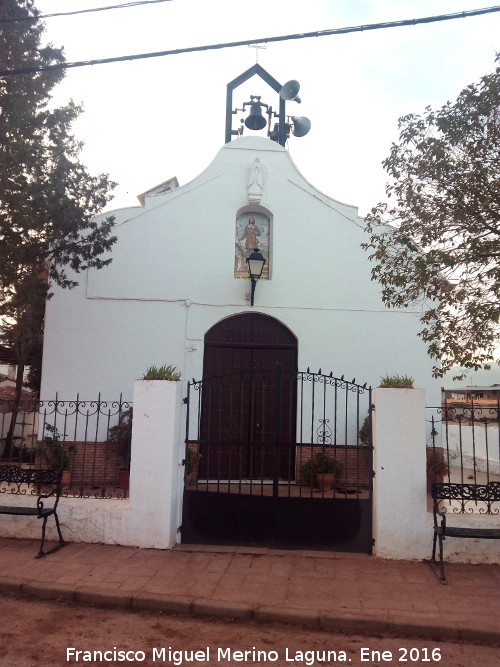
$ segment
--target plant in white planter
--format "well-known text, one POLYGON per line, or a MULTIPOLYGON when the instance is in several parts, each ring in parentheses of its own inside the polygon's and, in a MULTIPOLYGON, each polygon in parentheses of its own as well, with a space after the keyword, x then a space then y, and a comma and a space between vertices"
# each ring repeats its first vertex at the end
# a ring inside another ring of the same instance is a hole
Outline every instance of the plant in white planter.
POLYGON ((153 365, 148 368, 146 372, 141 379, 146 381, 151 380, 179 381, 181 377, 181 372, 178 371, 175 366, 171 365, 164 365, 157 367, 153 365))
POLYGON ((380 388, 395 388, 414 389, 414 378, 404 375, 395 375, 387 375, 380 378, 380 388))

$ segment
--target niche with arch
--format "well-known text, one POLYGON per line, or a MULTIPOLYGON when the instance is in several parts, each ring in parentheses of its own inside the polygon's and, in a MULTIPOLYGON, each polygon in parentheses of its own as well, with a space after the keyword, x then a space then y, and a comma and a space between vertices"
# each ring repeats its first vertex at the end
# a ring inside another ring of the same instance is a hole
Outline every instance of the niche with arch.
POLYGON ((235 220, 235 247, 234 278, 248 280, 248 272, 246 260, 252 251, 256 248, 261 252, 266 261, 261 280, 267 280, 271 279, 272 249, 272 215, 269 210, 257 204, 253 203, 241 208, 237 212, 235 220))

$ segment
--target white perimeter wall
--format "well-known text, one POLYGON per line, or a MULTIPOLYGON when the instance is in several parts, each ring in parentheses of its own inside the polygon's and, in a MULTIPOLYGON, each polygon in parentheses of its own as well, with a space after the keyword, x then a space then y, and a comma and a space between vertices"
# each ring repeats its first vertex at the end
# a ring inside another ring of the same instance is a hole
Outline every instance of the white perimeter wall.
POLYGON ((499 460, 500 448, 499 427, 494 425, 483 426, 478 422, 474 426, 453 424, 447 424, 448 445, 450 454, 450 465, 460 466, 462 462, 465 467, 474 468, 474 462, 478 471, 486 472, 487 465, 490 474, 500 474, 500 464, 499 460))
MULTIPOLYGON (((59 514, 64 537, 70 541, 95 542, 157 548, 171 548, 180 538, 178 528, 182 522, 182 504, 184 447, 182 441, 182 392, 180 382, 145 382, 135 383, 134 394, 135 413, 133 431, 130 501, 61 498, 59 514)), ((432 514, 426 491, 424 390, 376 389, 373 394, 374 406, 374 470, 373 535, 375 539, 374 554, 382 558, 411 560, 430 558, 432 543, 432 514)), ((500 557, 497 540, 451 539, 445 540, 445 560, 478 563, 500 563, 500 557)), ((0 515, 0 536, 40 538, 40 522, 33 518, 0 515)), ((498 525, 498 515, 450 515, 449 520, 452 524, 473 527, 498 525)), ((35 504, 35 498, 3 494, 2 504, 24 505, 28 502, 35 504)), ((48 520, 48 538, 57 539, 52 520, 48 520)))

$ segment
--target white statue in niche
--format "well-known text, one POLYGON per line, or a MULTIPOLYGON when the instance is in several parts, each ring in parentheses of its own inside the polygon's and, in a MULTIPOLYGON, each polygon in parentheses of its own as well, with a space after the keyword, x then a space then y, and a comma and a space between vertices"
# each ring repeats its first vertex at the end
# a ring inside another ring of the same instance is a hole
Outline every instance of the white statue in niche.
POLYGON ((264 165, 260 162, 260 158, 256 157, 250 169, 248 184, 248 202, 260 202, 262 198, 264 186, 264 165))

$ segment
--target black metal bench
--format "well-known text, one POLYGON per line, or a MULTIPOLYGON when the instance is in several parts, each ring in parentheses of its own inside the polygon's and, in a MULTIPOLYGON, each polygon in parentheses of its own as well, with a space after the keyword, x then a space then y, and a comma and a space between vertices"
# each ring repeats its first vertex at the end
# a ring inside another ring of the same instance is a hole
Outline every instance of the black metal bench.
MULTIPOLYGON (((471 528, 452 526, 447 525, 447 518, 450 514, 439 510, 439 501, 444 500, 456 500, 463 504, 472 501, 486 503, 487 509, 491 513, 491 504, 500 501, 500 481, 494 481, 487 484, 435 483, 431 482, 431 495, 433 499, 433 508, 434 530, 431 564, 437 568, 436 555, 436 544, 439 539, 439 569, 438 576, 441 581, 445 582, 443 551, 443 542, 447 537, 492 539, 500 539, 500 528, 471 528)), ((493 514, 499 514, 498 510, 493 514)))
POLYGON ((61 493, 62 483, 62 471, 55 470, 27 469, 14 465, 0 465, 0 500, 3 494, 14 494, 28 499, 36 497, 36 506, 0 505, 0 514, 23 516, 33 516, 43 520, 40 548, 36 558, 40 558, 61 548, 67 544, 62 537, 57 511, 57 507, 61 493), (60 542, 52 549, 44 551, 45 534, 47 520, 52 514, 54 517, 60 542), (51 499, 48 507, 44 501, 51 499))

